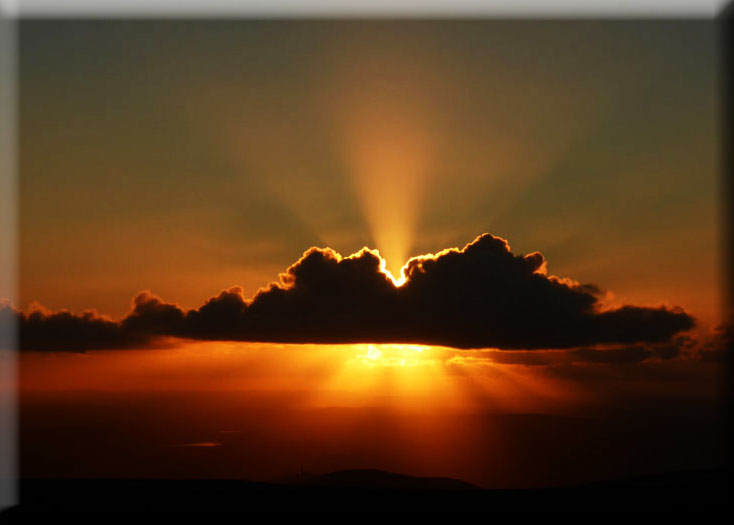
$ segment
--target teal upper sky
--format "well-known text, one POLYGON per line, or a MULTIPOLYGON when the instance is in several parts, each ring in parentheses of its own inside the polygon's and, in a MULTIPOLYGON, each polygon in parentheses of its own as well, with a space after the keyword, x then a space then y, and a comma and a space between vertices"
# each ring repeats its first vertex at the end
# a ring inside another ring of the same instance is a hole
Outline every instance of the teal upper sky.
POLYGON ((310 246, 329 246, 346 255, 366 245, 378 248, 394 267, 406 262, 390 260, 467 243, 484 231, 507 238, 516 254, 540 250, 548 261, 548 272, 609 288, 620 302, 678 304, 709 320, 718 314, 718 149, 716 39, 713 23, 702 21, 213 21, 23 21, 20 25, 20 180, 21 302, 37 300, 49 307, 95 308, 118 317, 128 309, 130 297, 145 288, 190 307, 221 289, 240 283, 250 293, 267 283, 310 246))

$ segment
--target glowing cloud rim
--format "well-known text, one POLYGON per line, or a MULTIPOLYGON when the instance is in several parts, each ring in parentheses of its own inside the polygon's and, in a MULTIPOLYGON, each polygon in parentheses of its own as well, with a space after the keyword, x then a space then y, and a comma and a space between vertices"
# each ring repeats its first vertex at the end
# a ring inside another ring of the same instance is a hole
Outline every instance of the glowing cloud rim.
POLYGON ((114 348, 149 348, 170 337, 200 340, 327 344, 370 343, 416 344, 469 349, 494 348, 504 350, 566 349, 603 344, 662 343, 694 326, 694 319, 680 307, 624 305, 613 309, 603 303, 604 294, 599 287, 547 274, 546 262, 541 252, 514 255, 507 240, 485 233, 461 248, 450 248, 408 259, 395 279, 378 250, 364 248, 346 257, 330 248, 310 248, 274 282, 259 290, 251 299, 244 296, 242 287, 232 287, 207 300, 198 308, 186 310, 147 291, 135 296, 130 314, 118 322, 89 311, 79 315, 64 311, 52 312, 38 308, 24 314, 8 305, 0 309, 0 315, 14 317, 20 328, 20 347, 24 350, 57 351, 79 351, 114 348))

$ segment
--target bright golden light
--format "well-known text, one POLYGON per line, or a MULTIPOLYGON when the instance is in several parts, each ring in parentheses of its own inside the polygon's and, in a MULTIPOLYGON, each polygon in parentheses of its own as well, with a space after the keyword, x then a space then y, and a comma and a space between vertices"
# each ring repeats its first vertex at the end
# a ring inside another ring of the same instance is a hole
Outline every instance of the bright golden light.
POLYGON ((425 363, 421 360, 419 354, 430 347, 420 345, 398 344, 368 344, 366 345, 351 345, 361 351, 357 354, 356 359, 369 366, 418 366, 425 363))
POLYGON ((405 274, 405 270, 407 263, 401 267, 398 273, 397 279, 392 272, 387 268, 387 262, 385 258, 380 254, 380 271, 390 278, 394 285, 397 287, 404 285, 407 280, 407 278, 405 274))
POLYGON ((390 264, 389 268, 393 275, 399 275, 400 266, 407 260, 414 235, 428 170, 428 166, 421 134, 405 124, 365 123, 368 129, 354 129, 351 134, 350 154, 353 178, 366 219, 377 247, 390 264), (387 124, 389 129, 382 128, 387 124))
POLYGON ((492 409, 526 411, 550 409, 559 404, 585 399, 589 394, 576 389, 570 384, 539 372, 538 367, 495 363, 480 351, 461 351, 444 347, 407 344, 337 344, 331 345, 216 342, 187 342, 183 346, 157 350, 91 352, 87 354, 65 354, 42 355, 31 353, 22 356, 20 386, 23 391, 49 392, 75 390, 135 392, 140 391, 219 391, 235 393, 260 392, 299 392, 297 403, 306 407, 365 406, 417 411, 468 410, 492 409))
POLYGON ((333 81, 339 86, 338 95, 333 99, 335 125, 342 143, 341 148, 345 164, 375 244, 387 261, 392 275, 400 275, 400 267, 407 259, 413 242, 430 176, 435 163, 436 136, 435 125, 431 118, 433 104, 430 98, 422 98, 426 90, 414 90, 412 80, 417 64, 383 59, 373 63, 369 57, 359 57, 359 50, 353 50, 348 60, 360 64, 358 68, 345 68, 346 76, 333 81))

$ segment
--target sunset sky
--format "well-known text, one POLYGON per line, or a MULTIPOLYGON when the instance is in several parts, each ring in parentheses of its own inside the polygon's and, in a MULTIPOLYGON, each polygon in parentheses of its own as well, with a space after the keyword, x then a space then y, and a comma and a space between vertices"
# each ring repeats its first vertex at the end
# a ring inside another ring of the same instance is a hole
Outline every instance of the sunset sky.
MULTIPOLYGON (((501 442, 502 427, 527 436, 526 423, 466 419, 478 414, 551 414, 555 417, 587 417, 664 406, 703 418, 717 401, 722 329, 717 48, 713 23, 701 21, 41 21, 20 22, 19 72, 20 284, 18 303, 4 308, 21 321, 22 428, 35 455, 20 466, 31 476, 99 475, 102 464, 110 475, 167 475, 183 450, 198 450, 178 475, 269 478, 290 473, 299 462, 320 471, 367 464, 410 473, 454 476, 486 486, 540 485, 594 477, 586 467, 556 475, 553 466, 568 452, 555 446, 528 480, 516 473, 529 444, 501 442), (136 449, 134 462, 79 448, 65 464, 64 440, 89 439, 92 419, 110 436, 128 420, 128 408, 148 421, 120 435, 120 451, 136 449), (280 464, 284 427, 301 455, 280 464), (166 448, 158 463, 142 459, 146 445, 166 448), (198 449, 230 450, 213 463, 201 459, 198 449), (54 427, 62 437, 53 445, 43 439, 44 429, 54 427), (262 450, 259 461, 242 460, 246 448, 262 450), (63 420, 53 408, 60 403, 76 415, 63 420), (152 413, 178 422, 164 431, 152 413), (510 459, 490 454, 489 441, 510 459), (336 457, 322 451, 342 445, 336 457)), ((681 454, 691 442, 709 444, 705 431, 649 459, 599 466, 600 472, 624 474, 664 466, 709 464, 711 457, 681 454)), ((557 438, 585 425, 564 419, 562 425, 529 423, 557 438)))
POLYGON ((394 274, 410 256, 465 244, 484 231, 508 239, 516 253, 543 252, 552 273, 599 285, 632 302, 679 304, 711 323, 717 316, 717 105, 714 34, 710 23, 600 22, 245 22, 28 22, 20 25, 21 304, 35 300, 50 308, 95 309, 116 317, 126 314, 131 296, 146 288, 187 308, 231 285, 242 285, 250 296, 312 246, 328 246, 346 255, 366 245, 381 250, 394 274))

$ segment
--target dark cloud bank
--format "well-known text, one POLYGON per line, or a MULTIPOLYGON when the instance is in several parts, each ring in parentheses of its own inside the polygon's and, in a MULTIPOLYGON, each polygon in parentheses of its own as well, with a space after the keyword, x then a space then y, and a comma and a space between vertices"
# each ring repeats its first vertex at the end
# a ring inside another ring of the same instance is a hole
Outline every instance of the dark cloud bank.
POLYGON ((20 312, 6 305, 0 315, 17 317, 21 350, 77 351, 153 346, 162 335, 195 339, 295 343, 403 342, 442 345, 458 348, 557 349, 606 344, 661 343, 694 326, 694 319, 680 308, 625 306, 610 310, 601 310, 599 288, 546 275, 544 258, 539 252, 514 256, 505 240, 485 233, 460 250, 444 250, 438 254, 413 258, 408 262, 405 285, 397 288, 381 268, 381 260, 375 252, 366 249, 343 259, 331 249, 311 248, 275 282, 251 299, 245 299, 240 288, 233 288, 207 300, 200 308, 186 311, 145 291, 134 298, 132 312, 119 323, 91 313, 76 315, 66 312, 20 312))

